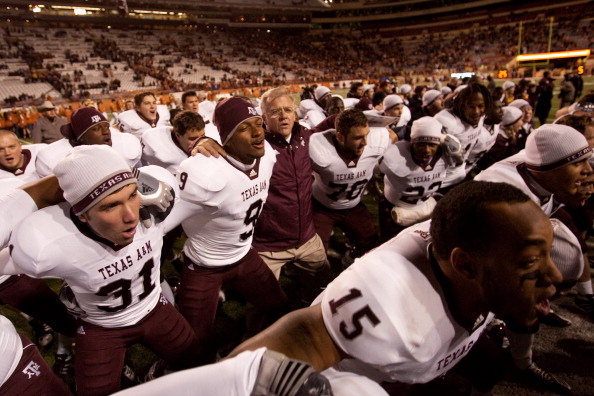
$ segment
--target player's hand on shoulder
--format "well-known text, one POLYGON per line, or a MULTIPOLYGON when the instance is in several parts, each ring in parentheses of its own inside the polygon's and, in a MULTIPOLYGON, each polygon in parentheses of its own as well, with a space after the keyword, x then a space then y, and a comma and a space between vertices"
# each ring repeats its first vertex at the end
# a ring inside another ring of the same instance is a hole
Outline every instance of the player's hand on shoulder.
POLYGON ((278 352, 267 350, 261 360, 256 383, 250 396, 262 396, 266 395, 279 396, 334 396, 328 379, 316 371, 307 363, 298 360, 292 359, 278 352))
POLYGON ((220 156, 226 157, 227 153, 221 145, 213 139, 209 138, 205 136, 202 136, 194 141, 190 147, 190 155, 194 157, 197 153, 207 157, 214 156, 216 159, 220 156))

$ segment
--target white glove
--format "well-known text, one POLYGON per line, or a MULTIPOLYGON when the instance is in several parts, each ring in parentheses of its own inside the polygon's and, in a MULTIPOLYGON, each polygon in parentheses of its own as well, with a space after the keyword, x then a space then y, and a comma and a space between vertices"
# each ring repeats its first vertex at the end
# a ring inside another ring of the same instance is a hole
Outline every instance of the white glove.
POLYGON ((268 350, 262 357, 255 385, 250 396, 333 396, 329 381, 321 374, 317 372, 307 363, 297 360, 291 359, 280 353, 268 350))
POLYGON ((147 173, 143 172, 136 168, 134 172, 137 179, 137 189, 139 193, 141 206, 140 215, 144 226, 148 228, 152 225, 152 219, 151 214, 155 214, 158 219, 162 221, 169 213, 172 209, 174 197, 174 193, 170 185, 155 178, 147 173))
POLYGON ((464 160, 464 149, 461 145, 460 141, 455 137, 451 135, 447 134, 442 134, 441 139, 441 146, 446 158, 451 166, 459 166, 463 164, 464 160))

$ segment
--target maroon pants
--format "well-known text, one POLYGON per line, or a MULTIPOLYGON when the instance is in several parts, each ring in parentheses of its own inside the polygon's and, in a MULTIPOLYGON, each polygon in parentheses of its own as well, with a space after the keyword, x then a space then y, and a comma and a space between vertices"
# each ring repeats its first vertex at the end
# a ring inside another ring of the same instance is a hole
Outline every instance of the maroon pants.
POLYGON ((196 333, 199 343, 203 344, 212 333, 218 302, 219 291, 223 285, 235 289, 250 303, 263 312, 274 311, 283 307, 287 303, 287 298, 274 275, 253 248, 237 263, 222 267, 209 268, 195 265, 187 258, 181 280, 180 289, 178 293, 178 306, 181 313, 188 321, 196 333), (188 264, 194 269, 187 269, 188 264))
POLYGON ((326 207, 314 199, 313 203, 314 211, 313 218, 316 231, 322 240, 327 252, 331 234, 335 226, 340 227, 343 231, 349 240, 355 247, 354 257, 358 257, 375 247, 379 244, 379 240, 377 230, 372 216, 363 203, 361 202, 353 208, 341 210, 333 210, 326 207))
POLYGON ((76 320, 69 314, 57 295, 41 280, 31 278, 25 275, 17 275, 11 277, 0 285, 0 304, 7 304, 29 315, 42 322, 47 324, 56 331, 70 337, 74 337, 76 329, 76 320))
POLYGON ((93 395, 100 396, 112 394, 120 389, 121 374, 125 356, 126 348, 133 344, 138 343, 144 344, 161 358, 168 362, 173 362, 182 359, 190 359, 197 351, 193 349, 196 345, 196 339, 194 333, 189 325, 176 309, 162 296, 160 300, 152 311, 138 323, 134 325, 120 328, 107 328, 91 324, 79 319, 79 326, 76 337, 76 348, 75 373, 77 388, 77 395, 82 396, 93 395))
POLYGON ((47 364, 34 344, 25 337, 21 335, 21 341, 23 345, 23 354, 15 370, 11 376, 0 388, 0 396, 68 396, 72 395, 65 383, 53 373, 52 369, 47 364))

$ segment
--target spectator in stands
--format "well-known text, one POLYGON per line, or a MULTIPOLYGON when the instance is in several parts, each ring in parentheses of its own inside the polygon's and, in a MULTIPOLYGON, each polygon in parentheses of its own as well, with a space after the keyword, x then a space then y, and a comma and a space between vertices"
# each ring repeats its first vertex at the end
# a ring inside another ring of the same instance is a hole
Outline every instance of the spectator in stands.
POLYGON ((546 123, 552 105, 553 91, 555 84, 555 79, 551 77, 549 71, 545 71, 543 74, 543 78, 540 81, 537 90, 538 94, 538 98, 535 110, 535 115, 539 120, 541 126, 546 123))
POLYGON ((34 124, 32 132, 32 138, 34 143, 52 143, 63 138, 60 132, 60 128, 67 123, 66 117, 57 116, 55 106, 49 101, 45 101, 37 110, 43 115, 34 124))

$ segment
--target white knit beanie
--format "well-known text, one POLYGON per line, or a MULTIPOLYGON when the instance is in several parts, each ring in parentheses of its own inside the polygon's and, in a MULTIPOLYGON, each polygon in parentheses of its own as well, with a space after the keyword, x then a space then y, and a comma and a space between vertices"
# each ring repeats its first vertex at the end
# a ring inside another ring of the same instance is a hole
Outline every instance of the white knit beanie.
POLYGON ((318 86, 315 91, 314 94, 316 100, 319 100, 327 94, 330 93, 330 89, 328 87, 324 86, 318 86))
POLYGON ((522 110, 516 107, 507 106, 503 108, 503 115, 501 123, 501 125, 506 126, 512 125, 520 119, 522 118, 523 114, 522 110))
POLYGON ((422 117, 416 120, 412 123, 410 140, 412 144, 413 143, 421 142, 438 144, 441 142, 442 132, 442 124, 433 117, 425 116, 427 117, 422 117))
POLYGON ((443 96, 440 91, 432 89, 427 91, 426 91, 422 99, 422 107, 426 107, 431 105, 431 104, 435 102, 436 99, 443 96))
POLYGON ((64 198, 72 207, 76 216, 81 215, 106 196, 127 185, 137 182, 129 166, 119 153, 109 146, 105 145, 85 145, 74 147, 70 153, 55 166, 54 172, 64 193, 64 198))
POLYGON ((555 218, 550 219, 554 234, 553 242, 550 254, 551 259, 562 274, 564 282, 575 281, 581 276, 584 266, 584 259, 580 244, 577 238, 568 227, 564 225, 561 221, 555 218))
POLYGON ((565 125, 553 124, 544 124, 532 132, 527 138, 525 151, 526 155, 526 166, 530 169, 537 171, 546 171, 551 170, 587 159, 592 155, 590 147, 584 135, 573 128, 565 125))

